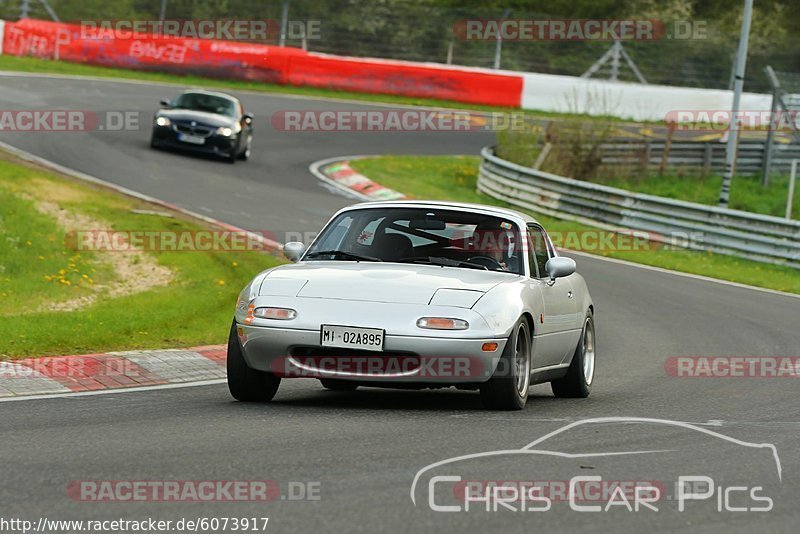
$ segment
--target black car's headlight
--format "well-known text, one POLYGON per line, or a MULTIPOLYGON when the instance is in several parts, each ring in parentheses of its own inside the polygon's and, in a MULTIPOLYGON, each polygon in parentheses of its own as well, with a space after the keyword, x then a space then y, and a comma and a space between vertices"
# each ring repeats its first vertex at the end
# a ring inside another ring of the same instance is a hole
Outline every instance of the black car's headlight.
POLYGON ((169 126, 171 123, 170 119, 166 117, 160 116, 155 119, 155 124, 158 126, 162 127, 169 126))
POLYGON ((233 135, 234 133, 233 129, 229 127, 219 127, 216 132, 216 134, 225 137, 229 137, 233 135))

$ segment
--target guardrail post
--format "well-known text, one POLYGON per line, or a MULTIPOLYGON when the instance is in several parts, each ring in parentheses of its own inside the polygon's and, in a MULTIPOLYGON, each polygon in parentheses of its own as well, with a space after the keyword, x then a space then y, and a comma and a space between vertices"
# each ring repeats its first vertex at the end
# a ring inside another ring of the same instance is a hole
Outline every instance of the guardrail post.
POLYGON ((793 199, 795 187, 797 168, 798 160, 794 159, 792 162, 791 167, 789 187, 786 210, 785 217, 788 220, 790 220, 792 211, 793 203, 793 199))
POLYGON ((712 144, 709 141, 704 144, 704 150, 703 163, 702 167, 701 176, 705 178, 709 174, 711 167, 712 152, 713 150, 712 144))
POLYGON ((659 176, 662 176, 664 174, 668 161, 669 155, 671 148, 672 140, 675 128, 675 123, 670 121, 668 128, 667 137, 664 146, 661 160, 659 168, 659 176))
POLYGON ((774 140, 774 131, 778 124, 777 113, 779 96, 777 93, 777 89, 773 89, 769 126, 763 154, 762 179, 762 186, 767 187, 769 183, 769 179, 771 170, 772 158, 772 148, 774 140))

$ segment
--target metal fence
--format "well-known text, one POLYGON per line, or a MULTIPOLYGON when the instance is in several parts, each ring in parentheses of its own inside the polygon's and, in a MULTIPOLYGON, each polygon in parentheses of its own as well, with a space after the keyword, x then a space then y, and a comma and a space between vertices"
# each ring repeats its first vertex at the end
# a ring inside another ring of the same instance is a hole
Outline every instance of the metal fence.
POLYGON ((704 205, 631 192, 554 175, 518 165, 496 157, 492 148, 486 146, 481 153, 482 158, 478 179, 478 190, 495 198, 516 206, 564 219, 573 220, 609 230, 629 229, 644 232, 652 239, 692 249, 710 251, 771 263, 788 265, 800 270, 800 221, 790 221, 774 217, 704 205))

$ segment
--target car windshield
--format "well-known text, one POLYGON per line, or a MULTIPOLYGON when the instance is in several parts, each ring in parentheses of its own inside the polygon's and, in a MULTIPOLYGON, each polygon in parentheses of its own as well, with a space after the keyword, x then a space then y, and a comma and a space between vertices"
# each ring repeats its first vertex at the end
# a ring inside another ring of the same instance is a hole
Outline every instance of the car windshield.
POLYGON ((235 117, 236 113, 236 107, 235 102, 227 98, 203 93, 184 93, 177 97, 172 103, 172 108, 179 109, 186 109, 218 114, 235 117))
POLYGON ((476 269, 523 274, 523 254, 517 225, 506 219, 489 215, 444 209, 402 208, 384 209, 370 208, 343 212, 330 223, 304 256, 304 261, 326 260, 347 261, 367 261, 428 264, 449 267, 476 269))

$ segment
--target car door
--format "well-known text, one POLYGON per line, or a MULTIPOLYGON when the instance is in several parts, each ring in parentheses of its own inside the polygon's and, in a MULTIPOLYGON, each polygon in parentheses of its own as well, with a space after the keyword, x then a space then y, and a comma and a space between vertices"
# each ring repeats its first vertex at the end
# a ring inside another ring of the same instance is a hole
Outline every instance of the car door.
POLYGON ((570 277, 559 278, 551 282, 545 268, 548 260, 556 255, 552 244, 541 226, 532 223, 527 225, 528 256, 530 265, 530 284, 537 286, 542 293, 544 308, 535 319, 534 334, 534 352, 538 367, 546 367, 560 364, 574 347, 573 339, 577 317, 577 302, 570 277))

